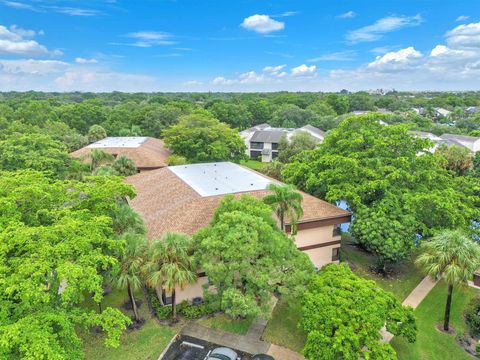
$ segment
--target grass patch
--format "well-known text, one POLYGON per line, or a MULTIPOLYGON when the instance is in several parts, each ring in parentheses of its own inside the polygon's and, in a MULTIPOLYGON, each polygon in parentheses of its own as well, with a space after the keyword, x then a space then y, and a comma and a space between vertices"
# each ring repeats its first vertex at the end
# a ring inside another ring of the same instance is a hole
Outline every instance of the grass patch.
POLYGON ((240 161, 241 166, 242 165, 258 171, 264 168, 267 164, 256 160, 248 159, 250 160, 244 160, 240 161))
MULTIPOLYGON (((142 294, 138 293, 135 298, 143 301, 143 303, 139 308, 140 316, 146 319, 146 322, 141 329, 131 331, 125 330, 121 338, 120 345, 117 349, 107 348, 104 344, 105 335, 88 332, 81 334, 84 344, 85 360, 101 359, 106 360, 132 360, 136 359, 151 360, 156 360, 173 336, 177 333, 179 329, 161 325, 154 319, 150 315, 146 301, 142 294)), ((121 308, 122 304, 127 300, 127 291, 114 290, 113 292, 105 297, 102 303, 103 308, 110 306, 111 307, 121 308)), ((98 310, 98 306, 91 301, 87 300, 87 306, 98 310)), ((121 309, 127 316, 132 317, 134 313, 121 309)))
POLYGON ((236 334, 241 335, 245 335, 252 322, 252 319, 246 319, 236 320, 230 318, 224 314, 220 314, 204 319, 198 320, 199 324, 212 329, 219 330, 236 334))
MULTIPOLYGON (((435 328, 438 323, 443 322, 445 305, 447 296, 447 287, 445 283, 439 282, 432 290, 417 308, 415 311, 418 329, 417 340, 413 345, 401 338, 394 338, 391 343, 397 352, 398 359, 405 359, 432 360, 441 358, 443 359, 468 360, 473 358, 458 345, 454 336, 439 331, 435 328)), ((452 301, 451 316, 451 325, 456 329, 457 333, 462 333, 466 331, 466 326, 462 317, 462 313, 465 306, 478 291, 469 287, 454 288, 452 301)))
POLYGON ((342 241, 341 251, 343 259, 353 263, 355 267, 354 272, 361 277, 373 280, 383 289, 394 294, 398 300, 403 301, 422 280, 423 276, 414 264, 414 255, 399 264, 392 265, 393 274, 386 277, 372 273, 370 268, 375 262, 375 257, 363 250, 352 244, 352 242, 344 238, 342 241))
POLYGON ((269 342, 286 347, 295 351, 300 352, 304 347, 306 340, 306 334, 302 329, 298 327, 301 315, 301 307, 299 302, 295 300, 288 301, 284 300, 279 300, 273 311, 272 316, 268 323, 263 335, 263 339, 269 342))

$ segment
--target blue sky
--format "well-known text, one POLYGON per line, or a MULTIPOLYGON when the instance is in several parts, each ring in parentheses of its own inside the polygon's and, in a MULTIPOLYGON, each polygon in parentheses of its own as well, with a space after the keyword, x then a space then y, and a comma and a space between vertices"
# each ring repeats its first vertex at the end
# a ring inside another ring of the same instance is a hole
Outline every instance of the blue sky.
POLYGON ((480 75, 480 2, 476 0, 430 0, 272 1, 154 0, 148 1, 96 0, 84 1, 18 0, 0 1, 0 90, 111 91, 264 91, 287 90, 329 91, 345 88, 352 90, 379 88, 394 88, 404 90, 452 90, 479 89, 480 75))

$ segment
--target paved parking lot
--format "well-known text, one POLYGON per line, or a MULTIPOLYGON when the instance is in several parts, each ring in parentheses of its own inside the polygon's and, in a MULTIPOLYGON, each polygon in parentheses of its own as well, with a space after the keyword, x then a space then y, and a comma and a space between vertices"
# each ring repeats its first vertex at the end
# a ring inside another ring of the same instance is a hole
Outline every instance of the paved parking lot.
MULTIPOLYGON (((217 344, 206 341, 193 337, 185 335, 180 335, 171 345, 161 360, 204 360, 209 351, 222 346, 217 344), (185 343, 194 344, 198 346, 190 346, 185 343)), ((250 360, 253 355, 234 349, 232 350, 236 351, 241 360, 250 360)))

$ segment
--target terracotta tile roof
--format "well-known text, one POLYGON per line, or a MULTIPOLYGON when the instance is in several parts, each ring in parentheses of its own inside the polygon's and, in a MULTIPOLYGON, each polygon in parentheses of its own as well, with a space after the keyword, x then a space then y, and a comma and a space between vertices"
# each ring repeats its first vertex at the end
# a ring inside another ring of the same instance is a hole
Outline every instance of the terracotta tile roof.
MULTIPOLYGON (((136 187, 137 196, 129 201, 131 206, 143 216, 148 228, 148 235, 150 239, 161 238, 164 233, 168 231, 180 232, 188 235, 192 235, 201 228, 207 226, 224 195, 218 195, 202 197, 167 167, 148 172, 136 174, 125 180, 136 187)), ((303 203, 304 214, 299 222, 305 222, 351 215, 348 211, 343 210, 329 203, 302 192, 304 198, 303 203)), ((261 199, 270 192, 267 190, 252 191, 234 194, 237 198, 244 194, 248 194, 261 199)))
MULTIPOLYGON (((137 147, 98 147, 98 149, 114 155, 124 155, 133 160, 135 162, 137 169, 154 169, 168 166, 167 159, 170 154, 170 150, 166 149, 163 141, 159 139, 149 137, 137 147)), ((77 157, 82 157, 88 154, 91 150, 96 148, 93 143, 71 153, 72 156, 77 157)))

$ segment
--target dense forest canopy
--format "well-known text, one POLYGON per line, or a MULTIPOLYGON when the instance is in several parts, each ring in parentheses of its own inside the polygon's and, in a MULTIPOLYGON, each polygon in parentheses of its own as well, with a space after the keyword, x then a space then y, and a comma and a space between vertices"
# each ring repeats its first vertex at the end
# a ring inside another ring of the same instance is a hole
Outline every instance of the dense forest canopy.
POLYGON ((469 107, 480 106, 480 92, 443 93, 439 92, 423 93, 393 92, 383 95, 364 92, 350 93, 292 93, 288 92, 262 93, 82 93, 0 92, 0 130, 2 139, 13 133, 40 133, 64 142, 70 152, 88 143, 90 126, 101 125, 109 136, 145 136, 162 137, 164 129, 177 122, 180 118, 201 110, 206 111, 213 117, 239 130, 267 122, 273 126, 286 127, 299 127, 310 124, 326 131, 336 127, 349 113, 357 111, 380 111, 387 114, 385 121, 389 123, 410 123, 412 128, 432 132, 436 134, 451 133, 477 135, 480 130, 480 114, 468 110, 469 107), (437 116, 435 108, 442 108, 451 112, 447 116, 437 116))

